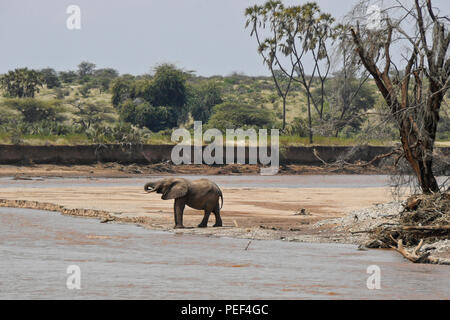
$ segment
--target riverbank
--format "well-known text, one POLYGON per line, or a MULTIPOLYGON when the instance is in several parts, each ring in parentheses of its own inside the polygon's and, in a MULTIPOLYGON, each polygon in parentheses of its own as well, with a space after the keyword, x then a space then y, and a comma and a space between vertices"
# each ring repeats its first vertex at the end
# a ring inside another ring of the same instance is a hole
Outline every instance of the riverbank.
MULTIPOLYGON (((224 228, 210 228, 202 229, 196 228, 204 213, 186 207, 184 221, 187 228, 183 230, 173 230, 173 201, 163 201, 158 194, 147 194, 143 189, 144 180, 116 179, 77 179, 76 183, 69 179, 48 179, 44 178, 19 181, 4 177, 0 189, 0 206, 57 211, 68 215, 92 217, 109 222, 135 223, 150 229, 213 236, 221 236, 254 239, 284 239, 294 241, 323 242, 334 242, 349 243, 344 232, 332 232, 330 227, 317 227, 316 222, 343 217, 355 210, 391 201, 392 197, 390 187, 378 187, 382 184, 376 176, 372 179, 377 187, 363 187, 368 176, 359 177, 358 181, 346 179, 337 182, 335 177, 322 176, 318 182, 307 185, 306 180, 314 180, 315 176, 302 178, 293 176, 285 177, 282 182, 272 177, 242 177, 216 179, 224 193, 224 206, 222 210, 224 228), (254 185, 252 181, 258 183, 259 187, 243 187, 254 185), (318 185, 328 185, 328 187, 315 187, 318 185), (342 187, 347 182, 351 186, 342 187), (299 188, 303 184, 308 187, 299 188)), ((215 222, 211 216, 210 225, 215 222)))
MULTIPOLYGON (((235 164, 215 166, 205 165, 173 165, 166 162, 148 165, 132 164, 128 165, 116 163, 98 163, 90 165, 67 165, 47 164, 13 165, 0 165, 0 177, 14 177, 17 179, 26 179, 32 177, 80 177, 113 178, 141 177, 143 175, 177 174, 190 175, 260 175, 261 166, 257 165, 241 165, 235 164)), ((349 166, 341 168, 320 166, 311 166, 305 165, 292 164, 280 166, 278 175, 325 175, 348 174, 389 174, 393 169, 388 167, 379 168, 372 166, 361 167, 355 166, 349 166)))
MULTIPOLYGON (((184 220, 186 229, 173 229, 173 201, 163 201, 158 194, 148 194, 142 189, 146 180, 160 178, 156 176, 145 177, 133 175, 133 179, 122 176, 118 178, 70 177, 61 178, 37 177, 6 177, 0 179, 0 207, 25 208, 59 212, 65 215, 95 218, 104 223, 133 223, 148 229, 173 232, 177 234, 192 234, 206 236, 239 238, 253 240, 278 240, 319 243, 366 244, 370 238, 367 231, 382 223, 389 223, 398 218, 403 208, 400 203, 408 194, 406 189, 403 196, 394 200, 391 188, 386 186, 388 182, 388 176, 328 175, 263 177, 258 175, 214 176, 207 177, 221 185, 224 196, 224 206, 222 213, 224 228, 196 228, 204 213, 186 207, 184 220)), ((430 252, 442 258, 450 258, 450 246, 446 242, 429 248, 430 252)), ((212 215, 209 225, 215 223, 212 215)))

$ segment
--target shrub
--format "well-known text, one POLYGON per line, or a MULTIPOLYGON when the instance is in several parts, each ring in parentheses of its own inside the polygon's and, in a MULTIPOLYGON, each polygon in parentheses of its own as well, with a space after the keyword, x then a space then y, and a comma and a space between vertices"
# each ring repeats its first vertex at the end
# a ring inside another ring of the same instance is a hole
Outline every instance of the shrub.
POLYGON ((34 70, 29 70, 26 68, 22 68, 20 69, 15 69, 14 71, 10 71, 6 74, 0 77, 0 85, 5 91, 5 95, 9 97, 16 98, 14 97, 21 98, 28 97, 33 98, 36 92, 39 92, 39 87, 43 87, 42 74, 34 70))
POLYGON ((251 127, 258 128, 270 128, 274 127, 275 123, 273 112, 266 109, 259 109, 255 107, 247 105, 243 105, 227 103, 223 103, 214 107, 214 112, 207 124, 207 128, 217 128, 223 132, 227 129, 247 128, 251 127))
POLYGON ((135 127, 128 123, 120 122, 113 127, 97 125, 92 126, 86 133, 87 137, 94 143, 109 143, 132 144, 140 144, 144 142, 149 136, 149 132, 144 129, 140 129, 135 127))
POLYGON ((78 79, 78 77, 77 73, 73 71, 69 71, 65 72, 64 71, 59 73, 59 78, 65 83, 72 83, 78 79))
POLYGON ((188 117, 186 80, 186 74, 182 71, 177 69, 172 65, 164 64, 156 68, 156 72, 152 80, 145 79, 135 80, 123 77, 114 80, 111 90, 113 95, 112 98, 112 103, 119 111, 122 120, 126 121, 138 126, 145 127, 153 131, 158 131, 169 128, 173 128, 186 121, 188 117))
POLYGON ((89 95, 90 94, 90 90, 94 87, 94 84, 92 82, 88 82, 79 88, 79 92, 82 96, 83 98, 87 98, 89 95))
POLYGON ((302 118, 298 117, 295 117, 292 122, 287 126, 286 131, 287 134, 293 136, 306 137, 308 133, 308 126, 306 120, 302 118))
POLYGON ((61 87, 61 83, 55 70, 51 68, 45 68, 40 71, 42 80, 46 84, 48 89, 57 88, 61 87))
POLYGON ((214 82, 209 81, 198 85, 190 87, 189 102, 189 106, 193 119, 205 123, 208 121, 212 113, 213 106, 223 103, 222 94, 221 88, 214 82))
POLYGON ((55 93, 56 97, 58 100, 62 100, 66 97, 70 95, 70 91, 67 89, 63 89, 59 87, 55 89, 55 93))
POLYGON ((4 104, 10 108, 20 111, 24 122, 31 123, 37 122, 45 120, 54 121, 62 121, 66 118, 62 115, 63 110, 60 100, 42 100, 30 98, 24 98, 20 99, 9 99, 5 100, 4 104))
POLYGON ((123 103, 129 99, 134 99, 135 93, 135 88, 134 84, 132 80, 124 77, 114 79, 111 85, 112 101, 113 106, 117 108, 123 103))

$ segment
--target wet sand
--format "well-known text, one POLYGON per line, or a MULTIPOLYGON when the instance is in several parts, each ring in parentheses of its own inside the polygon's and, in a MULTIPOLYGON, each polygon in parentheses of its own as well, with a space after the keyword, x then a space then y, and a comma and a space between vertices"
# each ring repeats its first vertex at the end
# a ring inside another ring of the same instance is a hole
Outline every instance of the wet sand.
POLYGON ((412 264, 393 251, 381 250, 358 251, 354 245, 297 243, 282 241, 252 241, 247 251, 248 240, 185 235, 147 230, 126 224, 99 224, 86 219, 63 216, 56 213, 22 209, 0 208, 0 299, 450 299, 450 268, 443 266, 422 265, 412 264), (65 284, 69 275, 65 272, 70 265, 79 266, 81 273, 81 290, 68 290, 65 284), (380 290, 369 290, 366 283, 369 276, 367 268, 373 265, 379 266, 380 272, 380 290))

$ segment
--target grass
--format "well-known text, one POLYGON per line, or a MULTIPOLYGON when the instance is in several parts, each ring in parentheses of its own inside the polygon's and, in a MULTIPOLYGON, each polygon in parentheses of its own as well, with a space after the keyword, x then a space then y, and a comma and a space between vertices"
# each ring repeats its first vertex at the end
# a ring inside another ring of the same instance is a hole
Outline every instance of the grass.
POLYGON ((25 135, 22 137, 23 141, 23 144, 28 145, 83 145, 92 144, 85 134, 68 134, 66 135, 25 135))
POLYGON ((9 134, 5 133, 0 133, 0 144, 11 144, 10 138, 9 134))
MULTIPOLYGON (((331 137, 313 136, 313 145, 309 144, 309 137, 289 136, 279 136, 279 142, 280 146, 351 146, 365 144, 373 146, 392 146, 399 142, 395 141, 389 141, 377 140, 361 141, 356 138, 331 137)), ((95 143, 84 134, 68 134, 64 135, 25 135, 21 137, 22 143, 24 145, 35 145, 39 146, 46 145, 54 145, 56 146, 67 145, 71 146, 76 145, 89 145, 95 143)), ((171 136, 166 134, 158 133, 150 134, 150 137, 144 141, 144 144, 159 145, 174 145, 175 143, 171 141, 171 136)), ((0 144, 12 145, 10 134, 6 133, 0 133, 0 144)), ((438 147, 450 147, 450 141, 436 141, 435 146, 438 147)), ((268 137, 267 143, 270 144, 270 137, 268 137)), ((225 142, 225 136, 223 140, 225 142)))
MULTIPOLYGON (((94 143, 84 134, 68 134, 66 135, 25 135, 21 137, 22 143, 24 145, 35 145, 39 146, 46 145, 88 145, 94 143)), ((335 138, 315 136, 312 146, 351 146, 361 144, 357 139, 351 138, 335 138)), ((280 146, 310 146, 308 137, 286 136, 280 136, 279 140, 280 146)), ((171 141, 171 136, 156 133, 151 135, 149 138, 144 141, 144 144, 159 145, 170 145, 175 143, 171 141)), ((369 145, 380 146, 387 146, 394 145, 396 142, 390 142, 373 140, 368 142, 369 145)), ((0 144, 12 144, 9 134, 1 133, 0 136, 0 144)), ((270 146, 270 136, 267 142, 270 146)))
MULTIPOLYGON (((312 145, 323 146, 352 146, 356 145, 365 144, 376 146, 391 146, 396 143, 393 141, 387 141, 377 140, 373 139, 368 141, 362 141, 357 138, 330 137, 329 137, 314 136, 312 145)), ((288 136, 280 136, 280 145, 289 146, 306 146, 311 145, 308 137, 288 136)))
POLYGON ((159 145, 175 144, 175 143, 171 141, 171 136, 155 133, 156 134, 152 134, 145 142, 146 144, 159 145))

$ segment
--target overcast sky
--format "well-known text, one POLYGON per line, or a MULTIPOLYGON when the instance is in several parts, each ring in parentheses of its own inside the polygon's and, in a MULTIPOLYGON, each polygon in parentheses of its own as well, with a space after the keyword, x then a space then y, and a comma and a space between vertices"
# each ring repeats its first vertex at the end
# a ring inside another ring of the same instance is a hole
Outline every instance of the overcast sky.
MULTIPOLYGON (((233 72, 242 72, 249 75, 261 75, 268 74, 257 53, 255 40, 249 36, 249 30, 244 28, 245 22, 244 12, 245 8, 256 3, 261 4, 264 0, 71 0, 0 0, 0 73, 19 67, 40 68, 51 67, 57 70, 75 70, 80 61, 86 60, 95 63, 99 67, 113 67, 121 73, 143 74, 149 72, 152 66, 166 62, 173 63, 182 68, 195 71, 200 76, 227 75, 233 72), (81 30, 69 30, 65 25, 69 16, 66 12, 67 7, 73 4, 81 8, 81 30)), ((351 9, 356 0, 318 0, 317 2, 323 11, 328 12, 337 18, 341 17, 351 9)), ((440 7, 442 13, 450 13, 450 0, 435 0, 434 4, 440 7)), ((284 0, 284 4, 299 4, 307 1, 284 0)))

